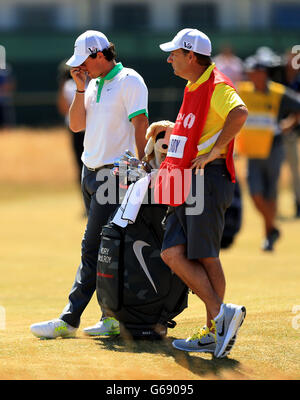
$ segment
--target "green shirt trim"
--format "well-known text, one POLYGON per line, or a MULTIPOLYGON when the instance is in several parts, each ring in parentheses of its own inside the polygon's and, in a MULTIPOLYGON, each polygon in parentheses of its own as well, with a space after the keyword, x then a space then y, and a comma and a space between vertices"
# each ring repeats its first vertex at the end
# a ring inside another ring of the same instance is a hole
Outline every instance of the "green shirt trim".
POLYGON ((147 113, 146 109, 142 109, 140 110, 135 112, 129 115, 128 118, 130 120, 136 116, 141 114, 145 114, 148 119, 148 111, 147 113))
POLYGON ((114 67, 105 77, 101 78, 102 77, 97 78, 96 82, 98 85, 97 98, 96 102, 99 103, 103 86, 105 82, 105 81, 110 80, 116 76, 123 68, 123 66, 121 62, 118 62, 114 67))

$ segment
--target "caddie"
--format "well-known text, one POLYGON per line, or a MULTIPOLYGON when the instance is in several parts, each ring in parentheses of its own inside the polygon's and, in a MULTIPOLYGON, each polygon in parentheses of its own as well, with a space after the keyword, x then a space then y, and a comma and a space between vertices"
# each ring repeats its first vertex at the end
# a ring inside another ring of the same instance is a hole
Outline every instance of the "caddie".
POLYGON ((235 177, 233 157, 234 138, 244 124, 247 117, 247 108, 236 92, 231 80, 220 72, 210 58, 212 49, 210 40, 206 34, 196 29, 186 28, 177 33, 172 41, 160 45, 161 50, 169 53, 167 60, 173 67, 174 74, 188 81, 181 106, 170 138, 167 156, 161 165, 156 182, 156 201, 173 206, 173 213, 169 213, 167 220, 161 255, 165 262, 205 304, 207 313, 206 326, 187 339, 178 339, 173 342, 174 347, 183 351, 212 352, 217 357, 223 357, 227 355, 235 341, 237 332, 245 317, 246 311, 244 306, 229 304, 224 302, 225 290, 225 278, 220 259, 219 254, 224 225, 224 216, 226 209, 230 206, 233 196, 235 177), (189 214, 185 189, 189 185, 192 191, 197 185, 197 172, 204 176, 203 211, 195 214, 189 214), (170 199, 165 199, 165 193, 171 188, 170 199), (183 196, 180 200, 177 193, 181 190, 183 196))

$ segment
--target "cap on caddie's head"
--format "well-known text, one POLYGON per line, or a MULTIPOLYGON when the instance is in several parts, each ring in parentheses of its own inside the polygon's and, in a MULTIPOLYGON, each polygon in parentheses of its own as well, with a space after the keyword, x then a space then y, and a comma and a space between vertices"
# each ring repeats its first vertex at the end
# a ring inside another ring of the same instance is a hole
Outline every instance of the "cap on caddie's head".
POLYGON ((65 63, 72 67, 76 67, 80 65, 92 54, 105 49, 109 47, 109 42, 106 36, 102 32, 92 30, 88 30, 80 35, 76 40, 74 46, 74 53, 72 57, 65 63))
POLYGON ((197 29, 187 28, 179 31, 172 41, 165 43, 160 45, 161 50, 168 52, 180 49, 190 50, 199 54, 210 56, 212 48, 211 49, 211 44, 210 40, 207 35, 197 29))

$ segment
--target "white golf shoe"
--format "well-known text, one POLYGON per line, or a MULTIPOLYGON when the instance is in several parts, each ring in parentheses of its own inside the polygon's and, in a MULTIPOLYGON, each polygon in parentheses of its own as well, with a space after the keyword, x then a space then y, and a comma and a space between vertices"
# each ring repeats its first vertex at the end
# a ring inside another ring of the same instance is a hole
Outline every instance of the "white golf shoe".
POLYGON ((72 327, 64 321, 60 319, 54 319, 52 320, 46 321, 34 324, 30 326, 30 331, 31 329, 32 334, 40 338, 47 339, 53 339, 59 337, 74 337, 76 334, 77 328, 72 327))
POLYGON ((115 318, 111 317, 105 317, 93 326, 88 327, 83 330, 86 335, 93 336, 108 336, 119 335, 120 333, 120 327, 119 323, 115 318))

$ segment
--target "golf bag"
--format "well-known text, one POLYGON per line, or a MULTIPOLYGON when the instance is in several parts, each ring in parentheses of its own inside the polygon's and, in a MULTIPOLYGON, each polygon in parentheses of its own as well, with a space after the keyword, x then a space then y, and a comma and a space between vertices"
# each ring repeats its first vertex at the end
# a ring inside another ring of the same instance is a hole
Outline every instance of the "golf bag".
POLYGON ((129 224, 123 228, 111 222, 103 227, 97 267, 97 299, 105 315, 115 317, 120 323, 120 334, 135 339, 160 339, 167 334, 167 328, 173 328, 176 324, 173 318, 184 310, 187 306, 188 288, 171 270, 161 259, 160 254, 163 237, 162 221, 166 214, 166 206, 160 205, 148 205, 142 204, 134 224, 129 224))

